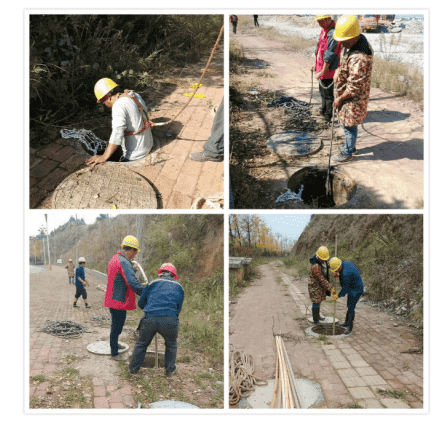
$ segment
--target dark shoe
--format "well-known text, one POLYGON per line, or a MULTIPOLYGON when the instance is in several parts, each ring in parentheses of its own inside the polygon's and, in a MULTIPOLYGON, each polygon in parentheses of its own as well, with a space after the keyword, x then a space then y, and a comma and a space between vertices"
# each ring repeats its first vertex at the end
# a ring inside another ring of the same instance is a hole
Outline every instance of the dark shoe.
POLYGON ((120 354, 119 354, 115 356, 111 356, 112 359, 116 361, 120 361, 127 362, 127 357, 124 356, 120 354))
POLYGON ((347 155, 342 152, 338 155, 333 157, 333 162, 338 162, 340 163, 349 161, 353 159, 352 155, 347 155))
POLYGON ((91 306, 92 305, 88 305, 86 302, 85 307, 86 308, 90 308, 91 306))
POLYGON ((78 307, 76 303, 75 304, 74 302, 73 307, 78 307))
POLYGON ((189 155, 190 159, 191 159, 198 162, 206 162, 208 161, 219 162, 223 161, 223 156, 219 157, 220 158, 215 158, 208 156, 207 156, 202 152, 196 152, 198 153, 193 153, 189 155))
MULTIPOLYGON (((338 148, 338 149, 342 154, 344 146, 339 145, 338 148)), ((357 150, 355 146, 353 149, 353 153, 352 151, 353 154, 356 153, 357 150)))
POLYGON ((177 366, 176 369, 173 371, 171 372, 167 372, 166 370, 166 377, 171 377, 177 374, 177 366))
POLYGON ((349 324, 346 329, 344 333, 344 334, 348 335, 352 332, 353 328, 354 321, 354 317, 352 317, 349 324))
POLYGON ((320 324, 319 309, 312 309, 313 323, 316 324, 320 324))
POLYGON ((347 327, 349 324, 349 311, 347 311, 346 318, 345 317, 345 322, 341 324, 338 325, 342 327, 347 327))

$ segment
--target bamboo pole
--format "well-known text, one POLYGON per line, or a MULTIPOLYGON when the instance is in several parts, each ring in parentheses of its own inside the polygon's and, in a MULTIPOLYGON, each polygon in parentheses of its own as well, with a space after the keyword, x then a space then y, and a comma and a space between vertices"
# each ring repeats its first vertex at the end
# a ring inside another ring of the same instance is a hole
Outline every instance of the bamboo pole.
MULTIPOLYGON (((333 336, 335 336, 335 329, 336 311, 336 300, 334 300, 334 307, 333 324, 333 336)), ((335 236, 335 255, 337 258, 337 233, 335 236)), ((335 277, 334 278, 335 280, 335 277)))
POLYGON ((296 407, 298 408, 302 408, 302 401, 299 394, 295 381, 294 375, 289 358, 287 353, 286 352, 285 345, 283 341, 282 342, 284 349, 287 362, 288 369, 289 369, 291 379, 292 389, 294 391, 295 397, 296 407))
POLYGON ((275 378, 275 384, 274 389, 271 406, 271 409, 274 409, 276 404, 277 393, 278 387, 278 372, 279 366, 278 353, 277 355, 276 361, 275 378))

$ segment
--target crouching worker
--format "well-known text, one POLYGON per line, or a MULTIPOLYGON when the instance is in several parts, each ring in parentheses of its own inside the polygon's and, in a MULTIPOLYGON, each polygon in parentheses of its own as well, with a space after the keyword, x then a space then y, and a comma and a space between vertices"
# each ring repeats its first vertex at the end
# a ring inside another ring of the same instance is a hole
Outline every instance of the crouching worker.
POLYGON ((326 300, 326 295, 330 296, 331 292, 335 293, 329 281, 329 274, 327 261, 329 258, 329 250, 324 246, 320 246, 315 255, 310 260, 311 265, 310 270, 310 276, 308 285, 309 295, 312 302, 312 308, 313 324, 320 324, 320 320, 324 320, 325 318, 320 316, 320 306, 322 301, 326 300))
POLYGON ((128 162, 141 160, 147 156, 153 146, 153 139, 151 129, 153 125, 148 118, 146 105, 141 97, 133 91, 126 90, 123 92, 117 84, 112 80, 108 78, 103 78, 98 81, 95 86, 95 93, 98 103, 102 103, 107 107, 112 109, 112 132, 106 149, 103 155, 97 155, 87 160, 86 164, 94 166, 109 160, 113 161, 128 162), (120 157, 118 151, 120 144, 124 155, 120 157))
POLYGON ((363 284, 361 276, 356 266, 352 262, 346 261, 341 261, 338 257, 333 257, 330 261, 330 267, 335 277, 339 278, 341 289, 337 297, 335 294, 332 298, 343 297, 347 294, 347 311, 345 323, 339 325, 347 328, 344 333, 349 334, 352 332, 355 315, 355 308, 363 292, 363 284))
POLYGON ((127 361, 127 358, 118 353, 118 337, 122 332, 126 317, 126 310, 136 310, 135 294, 141 295, 143 291, 143 287, 139 280, 135 276, 136 269, 131 262, 134 257, 139 251, 139 244, 138 239, 132 236, 126 236, 122 242, 121 249, 111 260, 108 266, 108 281, 105 296, 104 306, 109 307, 112 319, 111 324, 110 338, 111 358, 117 361, 127 361))
POLYGON ((75 278, 76 292, 73 307, 77 307, 77 302, 80 296, 82 296, 86 308, 90 307, 87 302, 87 294, 85 286, 89 285, 85 278, 85 271, 84 266, 85 268, 86 261, 84 257, 80 257, 78 260, 79 265, 76 269, 75 278))
POLYGON ((170 377, 176 374, 176 364, 178 328, 179 323, 178 319, 184 300, 184 290, 182 286, 178 281, 177 272, 175 266, 170 263, 164 263, 158 271, 159 277, 149 282, 145 287, 138 304, 139 307, 144 310, 144 315, 140 321, 139 334, 139 338, 130 359, 129 372, 133 374, 137 373, 141 367, 144 361, 147 349, 156 333, 158 333, 165 339, 165 371, 167 376, 170 377))

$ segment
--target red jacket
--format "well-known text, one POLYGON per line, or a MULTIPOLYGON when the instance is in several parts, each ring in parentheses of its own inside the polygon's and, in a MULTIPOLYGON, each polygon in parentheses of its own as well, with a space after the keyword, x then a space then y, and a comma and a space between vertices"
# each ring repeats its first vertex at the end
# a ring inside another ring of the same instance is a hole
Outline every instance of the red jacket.
POLYGON ((111 260, 108 266, 108 282, 105 297, 104 306, 107 307, 119 310, 136 310, 135 295, 136 294, 141 296, 143 289, 142 285, 135 276, 135 270, 127 257, 120 251, 111 259, 111 260))

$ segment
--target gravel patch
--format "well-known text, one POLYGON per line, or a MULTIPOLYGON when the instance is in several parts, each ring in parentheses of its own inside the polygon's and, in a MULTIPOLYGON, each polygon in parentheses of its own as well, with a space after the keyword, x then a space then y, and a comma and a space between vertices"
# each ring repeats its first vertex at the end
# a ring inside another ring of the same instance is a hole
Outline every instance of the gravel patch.
MULTIPOLYGON (((374 51, 376 57, 384 59, 388 61, 395 61, 408 64, 423 73, 424 59, 423 21, 402 21, 398 20, 396 26, 403 30, 397 33, 364 33, 370 43, 374 51)), ((266 15, 259 18, 260 23, 264 26, 270 27, 282 34, 293 36, 297 36, 317 42, 320 34, 320 27, 314 27, 313 17, 300 17, 299 26, 296 22, 284 21, 280 16, 270 15, 266 15), (307 27, 304 22, 308 22, 307 27)), ((308 48, 304 54, 309 57, 314 57, 314 48, 308 48)))

